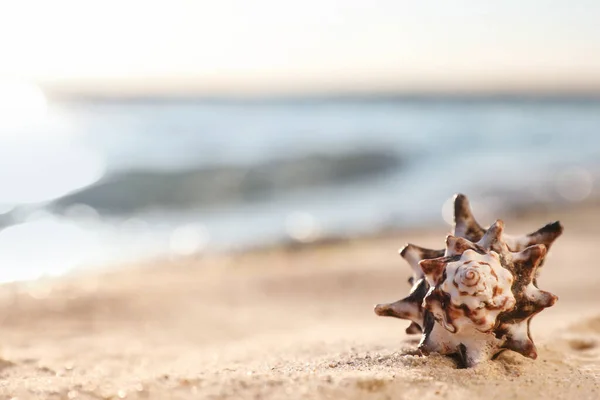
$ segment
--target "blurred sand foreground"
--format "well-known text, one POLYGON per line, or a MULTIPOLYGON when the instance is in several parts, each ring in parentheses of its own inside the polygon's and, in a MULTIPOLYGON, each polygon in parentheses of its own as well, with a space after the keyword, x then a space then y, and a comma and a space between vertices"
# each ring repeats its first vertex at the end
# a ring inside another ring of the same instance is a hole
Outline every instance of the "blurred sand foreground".
POLYGON ((73 275, 58 280, 0 286, 0 399, 214 399, 227 398, 254 399, 343 399, 456 399, 471 398, 500 399, 513 398, 600 399, 600 269, 596 260, 600 245, 600 210, 597 206, 568 212, 505 220, 507 233, 530 231, 559 218, 566 229, 549 254, 539 286, 560 296, 558 304, 536 316, 531 328, 540 354, 536 362, 507 351, 497 360, 473 369, 458 369, 451 359, 439 356, 422 357, 414 354, 418 338, 404 334, 407 321, 378 317, 371 311, 375 303, 397 300, 408 292, 409 268, 397 254, 397 249, 407 241, 427 247, 441 247, 447 230, 442 228, 293 251, 273 250, 221 258, 165 262, 122 268, 116 271, 73 275))

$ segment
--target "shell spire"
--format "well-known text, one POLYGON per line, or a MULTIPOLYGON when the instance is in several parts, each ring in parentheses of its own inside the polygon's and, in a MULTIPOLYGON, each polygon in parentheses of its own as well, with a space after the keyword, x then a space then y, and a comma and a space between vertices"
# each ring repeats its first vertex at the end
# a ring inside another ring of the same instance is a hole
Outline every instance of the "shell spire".
POLYGON ((499 219, 486 230, 474 219, 467 197, 459 194, 455 198, 455 213, 453 234, 447 236, 445 250, 426 249, 410 244, 401 249, 400 254, 413 269, 412 286, 409 296, 394 303, 376 305, 375 314, 411 320, 407 333, 422 333, 419 349, 424 355, 434 352, 459 355, 464 365, 469 367, 492 358, 504 350, 513 350, 527 357, 536 358, 537 354, 530 332, 530 321, 536 314, 558 301, 556 296, 537 287, 536 276, 545 258, 548 249, 563 230, 559 222, 551 223, 532 233, 520 236, 509 236, 504 233, 504 223, 499 219))

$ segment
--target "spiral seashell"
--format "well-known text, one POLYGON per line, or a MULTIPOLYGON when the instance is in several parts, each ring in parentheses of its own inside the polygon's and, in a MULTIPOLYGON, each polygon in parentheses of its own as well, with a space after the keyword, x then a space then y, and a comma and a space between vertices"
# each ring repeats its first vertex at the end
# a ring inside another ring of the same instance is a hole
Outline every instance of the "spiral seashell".
POLYGON ((455 221, 452 235, 447 236, 445 250, 432 250, 409 244, 400 251, 400 255, 408 262, 414 273, 409 281, 412 285, 409 296, 393 303, 376 305, 375 312, 379 315, 412 320, 407 333, 422 333, 419 349, 424 353, 458 354, 466 366, 472 366, 492 358, 501 351, 509 349, 531 358, 538 357, 532 340, 529 327, 531 319, 544 308, 552 306, 558 299, 552 294, 538 289, 536 278, 543 263, 548 250, 556 238, 562 234, 563 229, 559 222, 555 222, 527 235, 511 236, 503 234, 504 224, 499 220, 487 229, 482 228, 473 217, 466 196, 458 194, 455 198, 455 221))
POLYGON ((486 287, 485 283, 484 283, 479 270, 480 265, 470 266, 463 264, 463 268, 459 267, 460 271, 457 271, 454 281, 456 283, 459 290, 467 292, 467 294, 474 294, 483 291, 486 287))
POLYGON ((467 250, 462 255, 459 261, 448 263, 446 267, 446 279, 439 288, 450 297, 451 312, 454 316, 455 326, 470 323, 475 324, 478 330, 485 332, 490 331, 494 326, 499 313, 512 309, 515 304, 515 299, 510 289, 514 280, 512 274, 500 264, 499 256, 494 252, 482 255, 472 250, 467 250), (484 308, 486 313, 481 312, 484 308))

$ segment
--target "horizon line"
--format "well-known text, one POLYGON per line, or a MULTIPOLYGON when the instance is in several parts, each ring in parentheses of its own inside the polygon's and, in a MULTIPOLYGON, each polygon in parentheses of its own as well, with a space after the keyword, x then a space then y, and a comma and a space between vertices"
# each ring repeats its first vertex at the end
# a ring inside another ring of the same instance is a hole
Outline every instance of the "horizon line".
POLYGON ((283 94, 267 93, 259 93, 215 94, 186 92, 142 93, 125 93, 63 92, 50 90, 45 93, 51 100, 64 101, 121 101, 125 102, 148 101, 223 101, 227 102, 298 101, 369 101, 452 100, 477 100, 481 101, 490 100, 527 100, 544 101, 563 100, 600 101, 600 90, 586 91, 579 90, 543 91, 520 90, 510 91, 419 91, 361 91, 351 92, 341 91, 290 93, 283 94))

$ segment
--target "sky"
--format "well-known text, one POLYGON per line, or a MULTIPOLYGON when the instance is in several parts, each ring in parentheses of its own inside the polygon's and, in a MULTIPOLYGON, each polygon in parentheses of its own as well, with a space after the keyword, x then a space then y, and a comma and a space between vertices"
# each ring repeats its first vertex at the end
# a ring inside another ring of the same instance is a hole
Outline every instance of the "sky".
POLYGON ((600 92, 600 0, 507 0, 492 2, 477 0, 338 0, 283 1, 279 0, 52 0, 0 1, 0 78, 24 80, 67 93, 129 94, 205 94, 357 92, 438 92, 555 91, 600 92))

